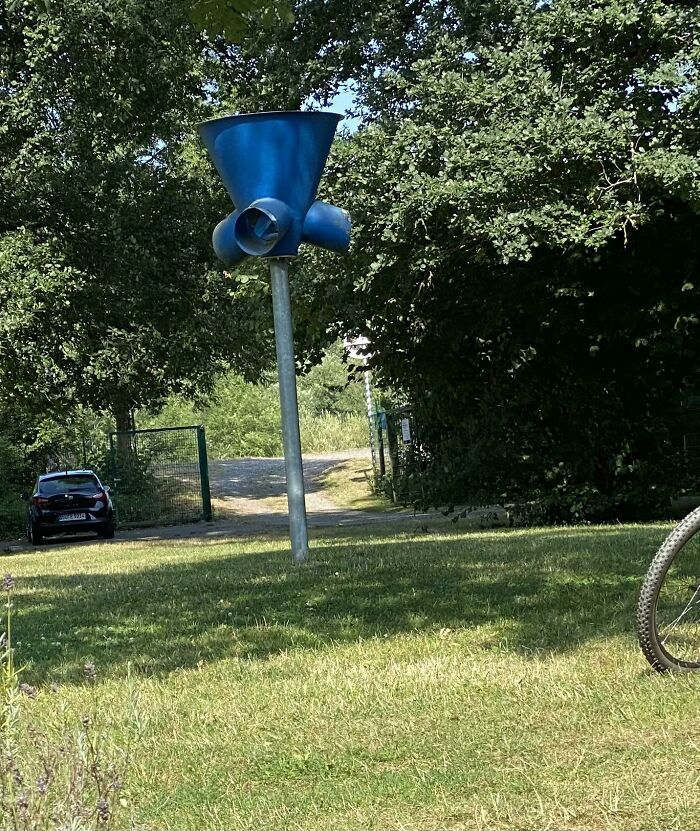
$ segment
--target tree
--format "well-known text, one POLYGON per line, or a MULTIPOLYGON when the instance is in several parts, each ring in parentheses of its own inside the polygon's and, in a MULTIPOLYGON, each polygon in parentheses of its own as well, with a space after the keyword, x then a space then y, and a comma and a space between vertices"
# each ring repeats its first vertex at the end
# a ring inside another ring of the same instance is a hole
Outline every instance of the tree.
POLYGON ((320 338, 319 320, 337 321, 336 330, 356 329, 371 336, 375 363, 386 382, 406 392, 422 422, 435 499, 472 498, 535 500, 542 516, 553 520, 639 515, 664 505, 679 469, 684 400, 696 381, 699 309, 697 252, 699 194, 700 12, 695 3, 624 0, 532 2, 456 3, 448 10, 426 12, 424 34, 413 56, 410 42, 395 69, 367 73, 359 80, 369 126, 339 146, 330 163, 326 197, 350 210, 355 222, 353 251, 341 268, 327 256, 308 253, 296 276, 299 330, 320 338))
POLYGON ((294 18, 291 8, 285 0, 190 0, 186 4, 191 20, 211 37, 220 36, 230 42, 237 42, 257 26, 271 28, 282 23, 293 23, 294 18))
POLYGON ((276 19, 266 15, 267 25, 250 25, 232 41, 221 37, 211 45, 226 71, 219 75, 218 98, 224 103, 234 104, 239 111, 304 108, 314 103, 328 103, 343 84, 351 81, 360 83, 376 71, 403 67, 430 46, 426 38, 427 21, 441 14, 450 4, 443 0, 361 0, 349 3, 344 0, 290 0, 290 15, 277 12, 276 19))
POLYGON ((64 0, 52 3, 48 14, 27 0, 10 10, 0 3, 0 397, 34 412, 60 412, 81 405, 97 411, 110 410, 120 430, 129 427, 129 411, 136 406, 155 406, 172 392, 194 396, 210 388, 217 371, 236 361, 241 371, 270 359, 269 330, 255 325, 261 315, 245 301, 245 292, 214 264, 210 240, 211 229, 224 213, 226 204, 199 149, 194 124, 210 112, 206 92, 209 74, 205 45, 180 6, 159 0, 64 0))

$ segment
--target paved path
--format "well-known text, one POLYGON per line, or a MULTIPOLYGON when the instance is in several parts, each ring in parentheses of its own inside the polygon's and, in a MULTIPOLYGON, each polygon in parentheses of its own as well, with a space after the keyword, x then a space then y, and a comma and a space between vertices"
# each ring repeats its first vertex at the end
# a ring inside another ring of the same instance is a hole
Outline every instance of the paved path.
MULTIPOLYGON (((286 514, 286 483, 284 459, 276 458, 251 458, 211 461, 209 465, 211 491, 216 513, 226 516, 234 515, 243 517, 264 516, 269 518, 286 514)), ((353 459, 366 460, 367 468, 371 468, 371 458, 368 450, 350 450, 331 454, 308 456, 304 458, 304 474, 307 512, 309 516, 342 510, 323 492, 323 478, 333 468, 340 463, 353 459)))
MULTIPOLYGON (((263 533, 288 527, 285 471, 283 458, 245 458, 233 460, 210 461, 210 481, 215 515, 225 518, 213 524, 221 527, 220 533, 249 534, 263 533)), ((365 524, 417 518, 412 511, 376 513, 345 508, 335 503, 324 490, 323 483, 324 476, 337 465, 352 459, 362 459, 371 467, 370 450, 361 449, 304 457, 304 466, 308 527, 323 527, 365 524)))

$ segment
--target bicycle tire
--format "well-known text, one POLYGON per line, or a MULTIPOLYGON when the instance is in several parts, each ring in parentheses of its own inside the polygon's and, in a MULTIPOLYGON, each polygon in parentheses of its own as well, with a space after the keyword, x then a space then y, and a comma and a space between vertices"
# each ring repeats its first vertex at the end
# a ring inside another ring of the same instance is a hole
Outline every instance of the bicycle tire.
POLYGON ((636 612, 636 628, 640 647, 647 660, 656 671, 661 673, 670 672, 690 673, 700 670, 700 652, 697 661, 688 661, 675 656, 663 644, 657 626, 657 607, 659 596, 672 564, 700 529, 700 506, 690 513, 674 528, 661 545, 650 565, 640 591, 636 612))

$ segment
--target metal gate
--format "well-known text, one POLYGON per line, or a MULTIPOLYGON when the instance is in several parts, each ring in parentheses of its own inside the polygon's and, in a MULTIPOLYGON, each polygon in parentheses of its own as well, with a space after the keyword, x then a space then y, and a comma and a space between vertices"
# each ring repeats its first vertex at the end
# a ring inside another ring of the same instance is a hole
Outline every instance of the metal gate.
POLYGON ((171 524, 212 519, 212 514, 205 432, 202 426, 151 429, 111 433, 109 438, 110 450, 110 482, 118 525, 171 524))
POLYGON ((421 471, 421 451, 417 427, 411 407, 407 406, 391 410, 381 410, 376 413, 372 432, 376 435, 377 446, 375 476, 393 502, 406 503, 412 501, 422 492, 421 471))

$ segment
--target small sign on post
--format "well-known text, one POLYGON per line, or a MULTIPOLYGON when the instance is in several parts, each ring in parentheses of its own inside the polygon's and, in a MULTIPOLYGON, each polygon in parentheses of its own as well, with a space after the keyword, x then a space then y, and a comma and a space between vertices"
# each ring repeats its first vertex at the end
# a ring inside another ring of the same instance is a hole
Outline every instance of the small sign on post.
POLYGON ((411 430, 410 426, 410 422, 408 418, 402 418, 401 423, 402 437, 404 445, 408 445, 412 443, 411 430))
POLYGON ((199 133, 232 200, 235 210, 217 225, 213 234, 213 246, 218 257, 228 266, 236 266, 249 255, 270 259, 272 289, 291 542, 295 561, 303 562, 309 552, 297 399, 293 334, 288 273, 289 259, 297 255, 300 244, 304 242, 337 252, 347 251, 350 242, 351 220, 345 211, 315 198, 325 163, 341 116, 333 113, 307 112, 270 112, 227 116, 205 122, 199 126, 199 133))

